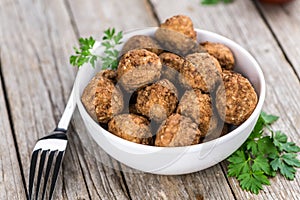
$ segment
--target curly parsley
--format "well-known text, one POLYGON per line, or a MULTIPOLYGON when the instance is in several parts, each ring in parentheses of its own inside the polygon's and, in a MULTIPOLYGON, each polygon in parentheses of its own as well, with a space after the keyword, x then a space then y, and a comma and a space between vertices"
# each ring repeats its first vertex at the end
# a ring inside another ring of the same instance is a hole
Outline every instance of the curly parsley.
POLYGON ((119 51, 115 48, 122 43, 121 41, 123 37, 123 35, 122 31, 116 33, 115 28, 110 28, 104 31, 104 35, 102 39, 101 45, 105 48, 104 52, 104 56, 102 56, 94 54, 93 49, 94 45, 96 41, 93 37, 85 38, 79 38, 79 48, 74 47, 75 53, 75 55, 71 55, 70 58, 70 63, 74 66, 81 67, 81 66, 86 63, 90 63, 94 68, 97 60, 100 58, 102 62, 102 69, 108 69, 106 68, 116 69, 118 64, 118 60, 117 62, 119 51))
POLYGON ((279 117, 262 112, 252 132, 249 137, 242 146, 227 159, 229 161, 228 170, 228 176, 237 178, 240 183, 241 188, 252 192, 253 193, 257 194, 263 189, 263 185, 270 185, 269 177, 273 177, 278 172, 291 181, 295 178, 296 168, 300 168, 300 161, 297 157, 297 153, 300 152, 300 147, 292 142, 288 142, 287 136, 280 131, 275 131, 269 126, 273 123, 278 120, 279 117))

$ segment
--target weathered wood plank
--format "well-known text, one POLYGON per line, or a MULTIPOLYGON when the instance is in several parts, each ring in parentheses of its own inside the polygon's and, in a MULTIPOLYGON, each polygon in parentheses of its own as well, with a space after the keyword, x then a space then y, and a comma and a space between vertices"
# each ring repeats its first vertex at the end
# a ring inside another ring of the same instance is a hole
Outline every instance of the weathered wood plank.
MULTIPOLYGON (((109 27, 114 27, 118 30, 127 30, 139 27, 152 26, 156 25, 156 22, 146 1, 133 0, 121 2, 113 0, 114 1, 90 1, 87 3, 82 4, 81 0, 77 0, 73 1, 68 1, 68 5, 72 16, 74 16, 73 21, 78 30, 79 37, 86 37, 91 35, 99 40, 103 32, 103 31, 109 27), (128 16, 128 10, 134 7, 136 9, 128 16), (89 15, 86 14, 88 11, 89 15)), ((89 188, 90 193, 102 193, 99 181, 98 176, 102 177, 109 176, 114 172, 119 175, 113 179, 122 179, 122 172, 120 172, 119 164, 113 160, 91 139, 90 139, 83 125, 75 127, 80 127, 83 129, 78 130, 80 139, 84 147, 91 147, 86 151, 93 155, 89 160, 84 158, 84 166, 83 166, 87 184, 89 188), (110 161, 114 167, 113 170, 109 165, 110 161), (94 155, 95 159, 91 159, 94 155)), ((80 124, 80 116, 77 120, 75 114, 75 123, 80 124)), ((122 184, 121 186, 124 192, 127 186, 122 184)))
POLYGON ((129 30, 133 29, 146 27, 151 26, 156 26, 157 24, 152 12, 151 8, 146 0, 132 0, 124 1, 108 0, 96 1, 94 0, 87 2, 80 0, 68 0, 72 13, 74 17, 74 21, 78 29, 80 36, 82 37, 93 36, 99 40, 104 30, 110 27, 114 27, 118 30, 129 30))
MULTIPOLYGON (((1 12, 3 15, 2 19, 3 21, 0 26, 3 33, 1 40, 3 77, 6 84, 9 103, 10 104, 16 137, 20 151, 22 163, 26 180, 28 176, 30 155, 36 140, 47 133, 55 127, 55 123, 59 114, 63 109, 64 104, 59 76, 60 71, 56 68, 55 61, 53 57, 56 50, 51 48, 54 42, 59 42, 50 35, 50 26, 45 18, 44 11, 48 12, 50 6, 46 9, 45 5, 38 4, 40 2, 20 1, 2 1, 1 12)), ((87 198, 84 182, 80 180, 80 176, 70 176, 68 181, 66 181, 66 185, 71 182, 78 182, 78 187, 73 193, 83 193, 82 197, 87 198)), ((80 171, 80 167, 75 162, 73 171, 80 171)), ((60 178, 57 187, 58 192, 63 186, 60 178)), ((66 71, 64 72, 70 76, 65 81, 70 81, 73 75, 66 71)), ((71 157, 67 154, 65 160, 71 157)), ((59 197, 63 194, 57 194, 59 197)), ((74 197, 78 195, 70 195, 74 197)), ((26 199, 24 197, 19 199, 26 199)))
MULTIPOLYGON (((70 148, 69 152, 70 151, 73 155, 73 151, 77 152, 76 156, 79 158, 75 161, 80 164, 85 183, 87 186, 88 193, 91 199, 128 199, 128 195, 126 189, 126 187, 121 174, 117 163, 112 163, 111 159, 94 141, 88 133, 79 114, 78 110, 75 110, 73 118, 73 122, 75 129, 71 129, 70 132, 74 141, 74 148, 70 148)), ((69 172, 64 175, 64 179, 68 179, 68 176, 73 175, 67 170, 64 171, 69 172)))
POLYGON ((123 170, 125 171, 125 175, 128 187, 130 191, 131 196, 134 199, 200 199, 198 200, 207 199, 235 199, 229 187, 221 167, 217 165, 202 171, 190 174, 184 175, 170 176, 156 175, 145 173, 130 169, 123 165, 123 170))
MULTIPOLYGON (((1 81, 2 78, 0 73, 0 111, 1 115, 0 120, 0 135, 1 139, 0 142, 0 174, 1 172, 0 181, 0 199, 15 199, 15 200, 24 198, 26 194, 22 182, 21 169, 20 171, 19 162, 17 156, 16 147, 15 149, 13 135, 10 125, 6 105, 4 98, 3 87, 1 81)), ((0 53, 0 63, 1 61, 1 51, 0 53)), ((1 38, 1 31, 0 36, 1 38)), ((1 69, 1 62, 0 67, 1 69)))
MULTIPOLYGON (((262 12, 262 14, 265 18, 270 27, 274 33, 280 44, 286 54, 288 60, 290 61, 298 75, 300 78, 300 62, 298 58, 300 54, 300 40, 298 39, 300 34, 300 17, 299 13, 300 3, 299 1, 292 1, 288 3, 281 5, 262 4, 258 4, 262 12)), ((300 123, 300 121, 297 122, 300 123)))
MULTIPOLYGON (((70 67, 66 67, 72 46, 76 43, 74 31, 70 21, 74 21, 78 28, 80 36, 94 35, 99 39, 99 33, 110 25, 120 30, 157 25, 147 1, 93 1, 83 2, 79 0, 69 2, 65 5, 60 1, 19 1, 7 0, 0 3, 0 46, 4 78, 7 88, 9 102, 12 108, 12 116, 17 139, 26 178, 28 174, 29 156, 36 139, 53 128, 62 111, 76 72, 70 67), (70 18, 67 11, 72 11, 74 18, 70 18)), ((87 135, 79 116, 75 112, 74 119, 75 123, 70 136, 70 145, 66 155, 61 175, 57 187, 56 198, 61 199, 123 199, 127 198, 126 189, 122 179, 125 177, 132 199, 159 199, 186 198, 229 199, 233 197, 219 165, 198 173, 182 176, 159 176, 141 173, 135 173, 122 165, 122 169, 128 172, 123 174, 111 168, 112 164, 118 170, 119 168, 115 161, 111 161, 87 135)), ((196 23, 196 27, 200 27, 220 33, 236 40, 252 52, 264 68, 269 88, 265 109, 281 116, 282 120, 276 127, 288 132, 294 141, 300 141, 296 131, 299 127, 299 105, 296 105, 300 94, 295 88, 299 87, 299 83, 291 67, 286 61, 274 39, 258 14, 254 6, 249 2, 238 1, 227 6, 221 4, 216 7, 201 7, 198 1, 185 1, 181 3, 169 1, 158 1, 152 1, 161 20, 175 14, 182 13, 190 15, 196 23), (261 31, 262 37, 257 37, 257 31, 250 30, 249 26, 261 31), (276 87, 269 87, 276 83, 276 87), (291 83, 295 87, 288 87, 291 83)), ((256 196, 241 191, 235 180, 229 179, 233 191, 239 199, 257 199, 264 198, 295 199, 299 191, 299 172, 295 182, 287 182, 281 176, 272 180, 272 187, 267 187, 263 194, 256 196)), ((26 195, 19 192, 21 200, 26 195)), ((226 170, 226 163, 221 164, 226 170)))
MULTIPOLYGON (((300 113, 300 105, 297 103, 300 96, 300 92, 297 88, 300 86, 298 78, 289 64, 284 57, 283 53, 276 42, 267 26, 261 18, 255 7, 251 1, 236 1, 232 4, 224 5, 220 4, 216 6, 201 6, 197 0, 191 1, 185 1, 180 4, 176 3, 176 1, 152 0, 152 2, 160 19, 163 20, 171 16, 179 13, 189 15, 195 23, 195 27, 213 31, 226 36, 236 41, 250 51, 258 61, 263 69, 267 84, 267 95, 264 110, 269 111, 275 114, 280 115, 281 119, 274 127, 281 129, 287 133, 291 139, 299 144, 300 138, 298 132, 300 125, 298 117, 300 113)), ((234 179, 229 179, 232 189, 238 199, 297 199, 297 194, 299 194, 299 169, 295 181, 286 181, 283 177, 279 176, 271 180, 273 186, 264 188, 266 189, 258 195, 253 195, 247 192, 242 191, 234 179)), ((226 162, 221 165, 226 169, 226 162)))
MULTIPOLYGON (((22 1, 7 0, 0 3, 0 11, 1 15, 0 32, 1 32, 0 43, 2 62, 2 69, 7 92, 7 97, 10 105, 14 128, 26 180, 28 176, 29 159, 33 147, 37 139, 52 130, 55 126, 64 108, 65 102, 73 83, 76 72, 73 68, 68 65, 68 58, 72 51, 72 47, 76 42, 76 38, 67 9, 63 1, 56 0, 52 1, 32 1, 28 0, 22 1)), ((122 181, 117 174, 112 172, 108 176, 93 175, 93 179, 97 179, 98 183, 99 193, 93 191, 94 188, 86 183, 87 176, 91 176, 85 166, 85 160, 93 160, 85 154, 78 138, 76 128, 69 134, 70 144, 65 156, 63 164, 63 168, 56 187, 55 199, 109 199, 121 197, 126 198, 126 194, 121 187, 122 181)), ((96 165, 96 163, 89 161, 89 165, 96 165)), ((25 194, 18 199, 25 199, 25 194)), ((23 195, 20 191, 18 195, 23 195)))
MULTIPOLYGON (((201 199, 202 197, 210 199, 233 199, 232 195, 220 166, 217 166, 205 171, 191 175, 181 176, 160 176, 138 172, 122 165, 122 168, 130 194, 131 199, 194 199, 196 198, 201 199), (216 174, 218 176, 211 176, 216 174)), ((92 1, 91 5, 87 4, 79 4, 80 0, 70 2, 70 7, 74 16, 74 21, 78 28, 80 36, 87 36, 92 35, 98 37, 106 27, 115 27, 119 30, 127 30, 152 26, 157 26, 157 23, 154 18, 153 14, 147 1, 134 0, 121 2, 116 0, 110 1, 92 1), (93 14, 86 15, 86 10, 93 11, 93 14), (99 24, 99 26, 92 26, 89 24, 99 24), (128 15, 128 10, 130 10, 130 15, 128 15)))

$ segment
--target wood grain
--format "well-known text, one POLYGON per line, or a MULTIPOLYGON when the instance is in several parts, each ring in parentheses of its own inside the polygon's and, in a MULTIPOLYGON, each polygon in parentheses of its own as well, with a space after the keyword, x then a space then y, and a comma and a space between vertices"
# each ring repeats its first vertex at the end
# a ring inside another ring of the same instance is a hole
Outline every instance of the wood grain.
MULTIPOLYGON (((31 0, 19 1, 8 0, 6 1, 1 1, 0 8, 2 19, 0 26, 1 34, 0 40, 2 57, 2 69, 7 92, 7 96, 11 109, 11 113, 18 146, 26 181, 28 176, 30 155, 33 147, 37 139, 42 136, 53 130, 64 108, 65 102, 73 83, 76 72, 68 63, 68 59, 77 40, 64 2, 59 0, 51 1, 29 1, 31 0)), ((117 198, 116 196, 126 196, 121 188, 122 184, 122 179, 118 179, 111 175, 93 176, 93 178, 99 180, 97 186, 101 192, 98 194, 91 185, 87 185, 86 180, 90 174, 88 174, 86 166, 82 160, 92 160, 83 154, 80 142, 76 136, 77 132, 73 131, 69 135, 70 142, 56 188, 54 199, 95 199, 99 198, 108 199, 117 198), (102 193, 101 188, 107 190, 102 193), (114 184, 117 186, 112 186, 108 184, 114 184)), ((90 161, 88 165, 97 165, 90 161)), ((18 198, 25 199, 25 196, 18 198)))
MULTIPOLYGON (((134 0, 119 2, 121 1, 112 0, 98 1, 94 0, 87 4, 83 4, 81 0, 76 0, 72 1, 68 1, 68 5, 73 21, 75 29, 78 30, 78 37, 84 37, 92 35, 99 40, 101 38, 103 31, 109 27, 114 27, 118 30, 128 30, 136 28, 156 25, 156 22, 153 16, 147 1, 134 0), (134 7, 136 9, 128 15, 128 10, 134 7), (89 11, 91 14, 87 15, 85 14, 89 11)), ((122 180, 124 175, 119 166, 118 162, 108 156, 89 136, 86 129, 84 129, 79 116, 78 118, 74 115, 76 127, 78 131, 80 139, 84 147, 89 147, 85 150, 90 155, 88 160, 84 156, 81 163, 84 163, 83 167, 86 179, 86 184, 89 185, 90 194, 93 194, 92 199, 100 194, 103 195, 107 193, 107 189, 102 189, 98 176, 101 177, 112 176, 112 174, 118 174, 111 179, 116 180, 122 180)), ((116 185, 110 185, 112 192, 116 192, 115 196, 119 198, 116 199, 130 198, 135 199, 135 196, 127 196, 123 195, 114 188, 111 188, 116 185)), ((122 183, 121 181, 117 182, 122 189, 125 193, 128 183, 122 183)), ((144 180, 140 178, 139 182, 141 183, 144 180)))
MULTIPOLYGON (((273 128, 282 130, 299 145, 300 137, 297 132, 300 128, 300 106, 298 102, 300 95, 299 86, 300 62, 298 58, 300 54, 298 36, 300 32, 298 11, 299 2, 295 1, 284 6, 271 6, 256 4, 251 1, 236 1, 230 4, 219 4, 215 6, 201 6, 198 0, 181 1, 171 0, 130 0, 126 1, 108 0, 97 1, 69 0, 36 1, 32 0, 1 0, 0 5, 0 46, 1 78, 5 84, 5 95, 0 81, 0 134, 3 138, 0 143, 0 170, 2 174, 0 178, 0 188, 0 199, 25 199, 25 192, 17 156, 19 153, 24 175, 27 182, 30 155, 36 140, 54 128, 63 110, 77 71, 68 64, 68 58, 78 37, 94 36, 99 40, 104 29, 114 27, 119 31, 158 25, 157 16, 160 22, 173 15, 185 14, 191 17, 196 27, 216 32, 234 40, 250 51, 262 67, 267 83, 267 93, 264 110, 282 117, 273 128), (14 125, 10 127, 8 111, 14 125), (17 146, 15 148, 13 134, 15 134, 17 146), (8 107, 4 100, 4 94, 8 102, 8 107)), ((246 199, 297 199, 300 191, 299 169, 295 181, 288 181, 281 176, 271 179, 271 186, 266 187, 258 196, 242 190, 236 180, 226 177, 227 165, 226 161, 205 170, 192 174, 177 176, 162 176, 143 173, 129 168, 110 158, 90 137, 85 128, 77 110, 76 109, 69 132, 70 141, 56 188, 54 199, 246 199)))
MULTIPOLYGON (((189 15, 193 20, 196 28, 200 28, 216 32, 226 36, 236 41, 248 50, 257 60, 261 66, 264 72, 267 84, 267 94, 263 110, 280 116, 281 118, 274 127, 283 130, 294 141, 299 145, 300 137, 298 133, 300 125, 299 121, 300 107, 297 100, 300 94, 299 87, 299 81, 297 76, 294 72, 293 68, 286 60, 283 53, 268 27, 260 16, 254 4, 250 1, 236 1, 231 4, 227 4, 225 9, 221 4, 214 6, 200 6, 198 1, 186 1, 176 5, 175 1, 153 0, 152 1, 159 18, 162 22, 166 18, 179 13, 189 15), (169 9, 164 9, 167 5, 169 9)), ((296 199, 297 194, 299 194, 299 168, 295 181, 288 181, 281 176, 271 180, 272 187, 265 187, 265 190, 258 195, 254 195, 241 190, 237 182, 233 179, 228 179, 237 199, 296 199)), ((222 164, 226 172, 226 164, 224 161, 222 164)))
MULTIPOLYGON (((210 199, 219 199, 221 196, 227 199, 232 199, 233 197, 220 167, 221 166, 214 167, 202 173, 197 173, 192 175, 182 176, 160 176, 139 172, 122 165, 122 169, 130 195, 131 199, 186 199, 188 198, 193 199, 203 197, 210 199), (210 177, 210 183, 205 181, 207 177, 210 177), (216 177, 212 174, 219 174, 216 177)), ((85 4, 84 5, 80 4, 80 0, 69 2, 71 10, 74 16, 74 21, 79 31, 80 36, 92 35, 96 36, 108 27, 115 27, 119 30, 127 30, 152 26, 157 26, 157 22, 155 19, 151 10, 149 10, 150 6, 146 1, 135 0, 119 2, 120 1, 94 1, 91 3, 93 6, 85 4), (93 24, 100 24, 95 30, 95 26, 87 26, 88 22, 94 22, 93 24), (91 15, 85 15, 87 10, 98 11, 91 15), (112 9, 116 12, 107 12, 112 9), (128 10, 130 10, 130 15, 128 15, 128 10), (118 16, 114 15, 118 12, 118 16), (130 9, 134 7, 134 10, 130 9)))
MULTIPOLYGON (((0 199, 10 199, 14 200, 21 199, 26 196, 25 192, 20 168, 15 145, 14 144, 13 134, 11 129, 7 110, 6 105, 4 98, 4 94, 2 88, 3 88, 1 80, 2 78, 0 74, 0 111, 1 115, 0 120, 0 138, 1 136, 0 145, 0 174, 1 172, 0 181, 0 199)), ((0 54, 0 69, 1 67, 1 52, 0 54)), ((1 38, 1 32, 0 35, 1 38)))
POLYGON ((76 25, 79 35, 82 37, 92 36, 100 40, 104 30, 110 27, 114 27, 118 30, 128 30, 152 26, 156 26, 157 24, 156 20, 150 7, 147 0, 131 0, 127 1, 105 0, 97 1, 93 0, 88 3, 82 3, 86 1, 80 0, 68 0, 71 12, 74 17, 74 22, 76 25))
POLYGON ((131 197, 134 199, 235 199, 227 183, 226 178, 220 166, 217 165, 202 171, 195 173, 184 175, 170 176, 156 175, 144 173, 134 170, 130 169, 126 166, 122 166, 125 173, 126 180, 130 193, 131 197))
POLYGON ((300 16, 299 14, 300 2, 295 0, 288 3, 281 5, 282 6, 267 4, 262 4, 258 3, 262 15, 265 19, 270 27, 279 44, 283 50, 286 58, 291 64, 299 77, 300 77, 300 62, 298 58, 300 54, 300 42, 297 38, 299 37, 300 33, 300 16))

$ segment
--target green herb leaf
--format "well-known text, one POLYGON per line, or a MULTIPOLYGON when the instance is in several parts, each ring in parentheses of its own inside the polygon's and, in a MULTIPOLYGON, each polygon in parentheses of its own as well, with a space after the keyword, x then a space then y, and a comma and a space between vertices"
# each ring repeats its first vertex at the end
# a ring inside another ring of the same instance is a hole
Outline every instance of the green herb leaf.
POLYGON ((300 151, 300 147, 298 147, 295 143, 291 142, 287 142, 287 136, 283 133, 280 131, 276 131, 273 140, 273 141, 277 148, 278 147, 280 151, 284 151, 289 153, 292 152, 296 153, 300 151))
POLYGON ((247 143, 247 150, 251 151, 254 155, 257 155, 259 153, 258 149, 258 145, 256 141, 254 140, 249 140, 247 143))
POLYGON ((202 4, 207 5, 211 5, 219 3, 220 0, 202 0, 201 3, 202 4))
POLYGON ((230 3, 234 1, 232 0, 201 0, 201 4, 206 5, 213 5, 221 2, 226 3, 230 3))
POLYGON ((74 46, 75 54, 76 55, 71 55, 70 58, 70 64, 72 64, 74 66, 80 67, 85 63, 86 63, 90 62, 93 67, 95 66, 95 55, 92 54, 90 50, 92 49, 94 44, 95 44, 95 39, 94 39, 91 37, 87 38, 79 38, 79 49, 75 47, 74 46))
POLYGON ((241 188, 252 192, 253 193, 258 194, 259 190, 263 189, 262 185, 269 185, 270 183, 267 177, 275 176, 277 172, 279 172, 285 177, 290 180, 295 179, 296 168, 300 168, 300 161, 297 157, 296 153, 300 151, 300 147, 292 142, 288 142, 288 136, 280 131, 275 131, 271 128, 271 124, 278 120, 277 116, 267 114, 262 112, 259 117, 257 122, 253 130, 248 138, 242 146, 227 159, 229 161, 228 170, 228 176, 235 177, 240 181, 241 188))
POLYGON ((104 31, 103 42, 101 43, 105 48, 104 52, 105 54, 106 55, 101 57, 102 63, 102 68, 105 69, 109 68, 114 69, 116 69, 118 65, 118 61, 117 61, 119 53, 119 51, 115 49, 117 45, 121 44, 122 43, 121 40, 123 38, 123 34, 122 31, 116 33, 115 28, 110 28, 104 31))
POLYGON ((261 154, 265 155, 273 153, 276 153, 277 151, 277 149, 273 142, 273 141, 270 136, 265 136, 263 137, 257 141, 258 150, 261 154))
POLYGON ((293 153, 286 153, 282 155, 282 158, 285 163, 291 166, 298 167, 299 169, 300 165, 300 161, 297 158, 297 154, 293 153))
POLYGON ((300 147, 298 146, 293 142, 288 142, 281 144, 282 151, 283 150, 289 153, 293 152, 295 153, 300 152, 300 147))
POLYGON ((287 136, 280 131, 276 131, 275 134, 274 139, 274 143, 277 147, 281 147, 279 146, 283 143, 286 143, 287 141, 287 136))
POLYGON ((269 125, 273 123, 279 119, 279 117, 274 115, 269 115, 264 112, 261 112, 261 117, 264 121, 265 124, 269 124, 269 125))
POLYGON ((265 157, 261 155, 258 156, 253 160, 252 169, 254 172, 257 171, 263 171, 265 174, 270 175, 272 174, 271 167, 268 159, 265 157))
POLYGON ((242 173, 245 173, 249 171, 250 170, 249 161, 250 160, 247 160, 243 151, 237 151, 228 158, 228 161, 232 163, 228 166, 228 176, 238 176, 242 173))
POLYGON ((79 38, 79 49, 75 47, 74 46, 75 55, 71 55, 69 60, 71 65, 75 66, 80 67, 86 63, 90 63, 94 68, 98 58, 101 58, 102 62, 102 69, 108 69, 106 68, 116 69, 118 64, 117 60, 119 52, 115 49, 117 45, 122 44, 121 40, 123 37, 122 31, 121 31, 116 34, 115 28, 110 28, 106 30, 105 29, 101 44, 104 48, 105 46, 104 56, 101 56, 93 54, 91 50, 92 50, 95 43, 95 39, 91 37, 87 38, 79 38))
POLYGON ((265 125, 265 121, 262 116, 263 115, 260 115, 257 122, 256 123, 254 128, 249 137, 250 138, 257 138, 261 136, 263 131, 263 129, 265 125))
POLYGON ((260 171, 255 171, 257 172, 249 173, 245 173, 239 176, 238 179, 240 182, 240 184, 241 188, 251 192, 257 195, 262 188, 262 184, 269 185, 270 185, 270 183, 267 177, 267 176, 264 175, 264 172, 260 171))
POLYGON ((295 168, 285 163, 283 158, 281 157, 277 157, 279 158, 274 159, 270 164, 273 170, 277 171, 279 169, 281 174, 287 178, 287 179, 292 180, 293 180, 295 176, 296 170, 295 168))

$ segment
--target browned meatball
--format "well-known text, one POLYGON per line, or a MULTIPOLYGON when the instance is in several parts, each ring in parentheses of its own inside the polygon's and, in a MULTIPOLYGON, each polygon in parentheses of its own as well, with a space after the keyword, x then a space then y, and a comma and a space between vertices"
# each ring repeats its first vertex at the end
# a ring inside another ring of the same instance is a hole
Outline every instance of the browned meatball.
POLYGON ((172 114, 176 108, 178 102, 178 98, 177 90, 173 84, 169 81, 167 79, 163 79, 153 84, 141 89, 137 92, 136 108, 137 112, 152 119, 156 121, 162 121, 172 114))
POLYGON ((122 55, 126 53, 131 50, 136 49, 145 49, 150 51, 156 54, 160 54, 162 52, 162 48, 159 46, 158 42, 149 36, 143 35, 136 35, 132 37, 124 44, 124 45, 122 49, 121 54, 122 55))
POLYGON ((208 53, 216 58, 219 62, 222 68, 229 70, 232 70, 234 67, 235 62, 233 54, 229 48, 223 44, 210 42, 205 42, 200 44, 208 53))
POLYGON ((199 128, 203 136, 206 135, 210 127, 210 123, 212 126, 215 125, 213 120, 212 122, 212 105, 211 98, 208 94, 204 94, 199 90, 187 90, 182 97, 180 101, 177 109, 177 113, 184 115, 193 119, 199 126, 199 128))
POLYGON ((194 26, 192 20, 188 16, 182 15, 176 15, 172 17, 167 19, 166 20, 166 21, 160 25, 161 28, 165 28, 181 33, 190 38, 194 40, 198 39, 197 38, 197 34, 195 30, 194 31, 194 26))
POLYGON ((191 145, 198 144, 200 140, 201 134, 200 130, 198 129, 198 125, 195 123, 189 118, 179 114, 173 114, 167 118, 162 124, 158 130, 156 136, 155 142, 155 146, 167 147, 186 146, 191 145))
POLYGON ((82 102, 86 109, 93 119, 101 123, 106 123, 115 115, 121 112, 124 106, 122 93, 119 88, 114 85, 112 80, 109 77, 113 78, 115 72, 111 70, 105 70, 96 74, 96 75, 89 83, 84 90, 81 98, 82 102))
POLYGON ((245 121, 251 114, 254 110, 258 101, 256 92, 255 91, 248 79, 244 77, 240 74, 232 71, 227 70, 223 70, 222 76, 224 84, 223 90, 221 86, 216 90, 216 105, 220 116, 225 116, 225 122, 231 124, 235 125, 239 125, 245 121))
POLYGON ((123 86, 125 90, 131 92, 140 87, 146 84, 152 83, 160 78, 162 65, 160 59, 156 54, 151 52, 144 49, 135 49, 137 50, 132 50, 123 55, 118 65, 117 74, 118 72, 118 79, 119 83, 123 86))
POLYGON ((181 67, 179 79, 183 86, 187 88, 199 89, 203 91, 204 92, 211 92, 215 87, 221 80, 221 74, 222 70, 216 59, 208 54, 209 53, 195 53, 187 56, 182 68, 181 67))
POLYGON ((170 18, 166 19, 166 21, 159 26, 162 28, 166 28, 181 33, 190 38, 194 40, 196 40, 197 36, 197 34, 195 30, 194 29, 192 19, 191 21, 190 17, 183 15, 177 15, 170 18))
POLYGON ((114 117, 112 119, 108 124, 108 130, 115 135, 129 141, 141 144, 145 144, 147 145, 151 144, 152 138, 151 129, 150 131, 149 122, 146 118, 133 114, 122 114, 114 117))
POLYGON ((182 15, 178 15, 170 18, 160 25, 155 34, 155 37, 159 42, 164 49, 177 54, 184 55, 185 55, 191 51, 191 50, 198 49, 199 47, 196 40, 197 35, 194 29, 192 21, 189 17, 182 15))
POLYGON ((184 58, 175 54, 167 52, 160 54, 159 56, 163 65, 162 76, 163 77, 167 79, 172 81, 176 81, 177 80, 177 76, 179 72, 182 67, 185 60, 184 58))

